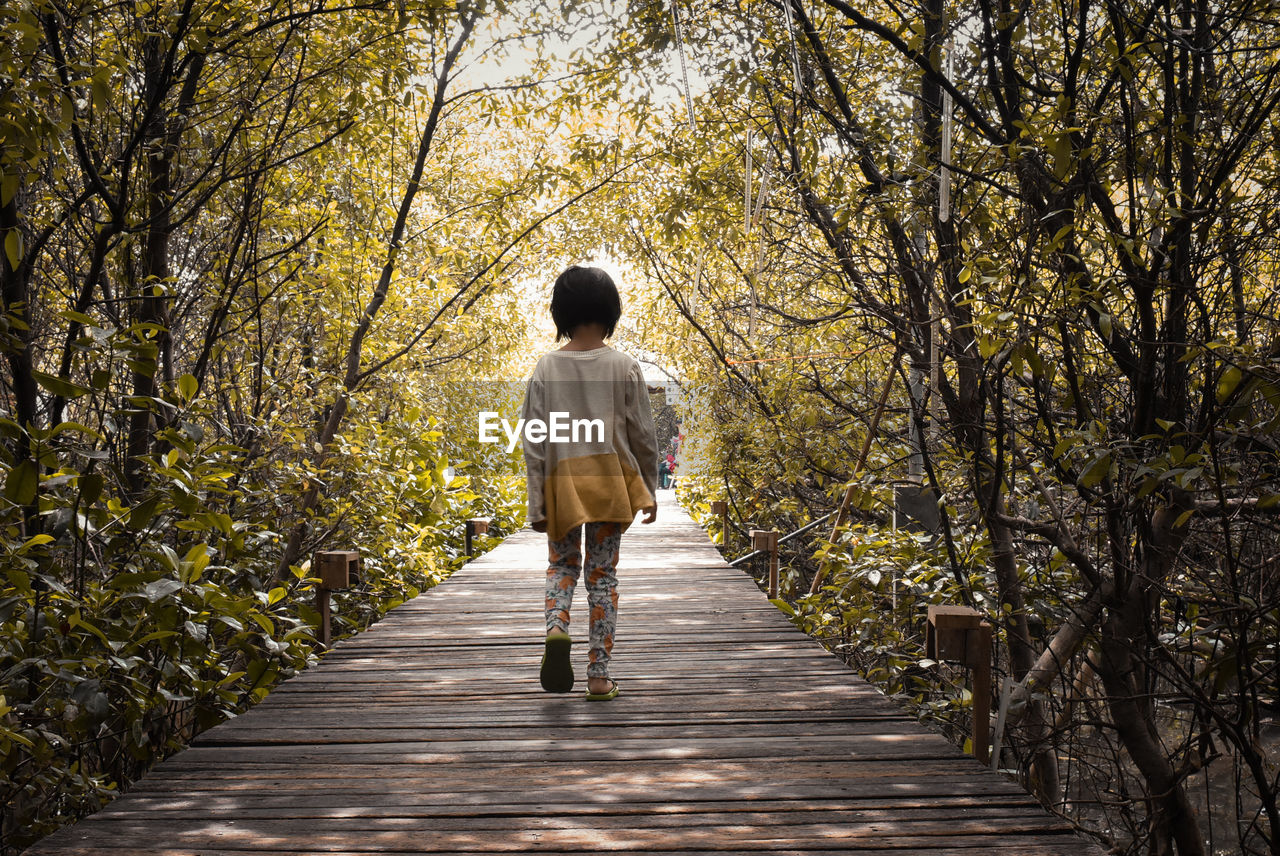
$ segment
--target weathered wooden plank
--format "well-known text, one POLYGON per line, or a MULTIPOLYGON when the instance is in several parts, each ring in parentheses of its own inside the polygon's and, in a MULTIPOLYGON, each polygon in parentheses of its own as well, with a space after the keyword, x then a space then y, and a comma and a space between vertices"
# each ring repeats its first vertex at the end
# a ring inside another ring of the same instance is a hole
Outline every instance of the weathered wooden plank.
MULTIPOLYGON (((1014 851, 1026 854, 1040 853, 1039 844, 1062 846, 1071 840, 1077 849, 1064 852, 1081 853, 1085 844, 1069 833, 1039 833, 1030 827, 976 834, 920 834, 915 831, 898 831, 890 825, 839 823, 792 827, 711 825, 666 830, 643 826, 602 830, 593 823, 576 826, 565 823, 564 828, 542 827, 534 817, 530 827, 517 830, 399 830, 311 831, 309 822, 284 825, 248 823, 208 823, 188 837, 175 832, 166 838, 206 854, 206 847, 269 850, 279 847, 314 853, 350 852, 355 840, 360 853, 407 851, 424 854, 444 851, 492 853, 521 852, 545 848, 598 852, 649 850, 664 851, 688 846, 708 850, 773 851, 778 848, 801 851, 829 847, 838 842, 841 851, 896 848, 899 853, 912 850, 932 854, 938 846, 963 842, 970 847, 987 849, 1016 839, 1021 846, 1014 851)), ((111 847, 149 853, 156 842, 154 824, 140 824, 136 830, 111 830, 111 847)), ((86 844, 92 834, 84 831, 75 833, 86 844)))
MULTIPOLYGON (((764 809, 771 821, 785 824, 816 815, 839 821, 852 817, 864 822, 883 822, 937 820, 938 805, 883 809, 852 808, 825 803, 817 806, 797 800, 785 803, 770 799, 766 805, 750 805, 735 801, 708 801, 682 804, 630 803, 624 805, 598 804, 559 809, 559 815, 624 817, 651 816, 661 818, 661 825, 674 826, 712 816, 752 819, 761 817, 764 809)), ((478 815, 474 803, 458 805, 436 803, 422 806, 310 806, 294 802, 277 808, 233 805, 202 808, 202 815, 219 819, 268 819, 281 820, 320 819, 335 821, 348 818, 391 819, 402 822, 420 818, 459 817, 473 818, 478 815)), ((1043 818, 1043 809, 1036 805, 947 805, 947 817, 998 821, 1011 818, 1043 818)), ((193 807, 189 799, 134 804, 133 808, 113 811, 103 821, 152 821, 159 812, 182 818, 193 807)), ((522 804, 485 804, 483 816, 493 818, 518 818, 527 816, 532 805, 541 805, 533 801, 522 804)))
MULTIPOLYGON (((550 736, 534 740, 514 741, 497 739, 485 740, 313 745, 300 733, 289 757, 291 763, 331 763, 344 757, 370 764, 437 764, 507 760, 520 751, 553 761, 562 756, 578 760, 679 759, 755 759, 764 763, 786 758, 831 758, 848 762, 893 760, 908 763, 949 757, 967 766, 976 763, 960 755, 956 749, 936 735, 870 735, 854 743, 832 748, 826 738, 781 737, 760 739, 749 743, 733 738, 703 738, 687 742, 674 737, 612 741, 607 745, 591 745, 582 741, 550 736)), ((215 735, 188 751, 215 752, 231 764, 261 756, 261 744, 243 746, 232 743, 221 744, 215 735)))
MULTIPOLYGON (((796 812, 696 812, 678 815, 660 813, 572 814, 558 812, 509 815, 431 816, 369 816, 361 813, 343 816, 206 818, 168 817, 164 832, 177 840, 215 836, 224 843, 253 844, 256 838, 275 835, 293 838, 293 846, 310 842, 342 842, 343 833, 358 833, 364 845, 374 842, 391 847, 405 847, 411 836, 430 836, 438 847, 458 846, 465 839, 517 840, 541 830, 553 845, 558 835, 566 845, 585 833, 605 837, 623 835, 646 847, 671 846, 677 834, 686 847, 698 841, 717 844, 728 841, 787 840, 825 836, 842 840, 881 839, 886 834, 948 840, 970 836, 1041 834, 1047 832, 1043 815, 1026 814, 940 817, 889 817, 866 818, 852 812, 828 811, 796 812)), ((142 842, 154 833, 154 821, 151 817, 108 815, 101 822, 115 838, 142 842)))
MULTIPOLYGON (((772 707, 759 707, 760 702, 744 703, 740 709, 728 710, 715 706, 722 697, 694 699, 677 710, 662 704, 663 699, 646 699, 644 703, 613 714, 610 721, 625 724, 647 724, 653 726, 673 726, 692 721, 707 722, 743 722, 762 721, 779 722, 840 719, 855 722, 872 722, 901 717, 900 713, 879 709, 863 710, 852 707, 850 702, 833 703, 818 701, 807 707, 803 698, 774 702, 772 707)), ((365 724, 383 721, 402 723, 406 720, 432 724, 467 723, 522 723, 542 712, 539 697, 492 696, 474 700, 467 710, 460 710, 435 699, 428 701, 403 695, 381 703, 376 711, 361 715, 365 724)), ((228 728, 246 723, 289 728, 285 719, 299 727, 308 727, 313 724, 333 724, 333 708, 325 704, 320 693, 296 696, 261 711, 253 711, 227 724, 228 728)), ((591 721, 591 714, 579 709, 569 708, 561 712, 564 720, 571 723, 591 721)), ((372 692, 359 697, 366 703, 377 698, 372 692)))
MULTIPOLYGON (((727 761, 705 762, 621 761, 556 765, 557 774, 573 777, 574 787, 609 788, 605 796, 612 801, 624 788, 637 798, 648 795, 665 798, 656 786, 684 787, 704 794, 732 789, 734 793, 781 794, 789 782, 824 787, 828 796, 847 796, 845 789, 870 785, 950 798, 972 796, 963 786, 972 780, 971 772, 959 770, 946 759, 921 760, 907 768, 895 761, 851 763, 819 761, 806 764, 780 761, 770 766, 778 772, 762 783, 757 764, 727 761)), ((377 793, 391 789, 438 792, 501 791, 517 783, 542 791, 566 786, 546 783, 547 764, 524 760, 507 764, 476 764, 442 769, 411 764, 372 766, 347 759, 306 766, 279 757, 237 764, 232 771, 212 760, 167 766, 134 787, 131 793, 181 789, 203 792, 252 789, 255 782, 270 782, 273 795, 281 790, 349 787, 355 793, 377 793), (197 780, 202 771, 208 779, 197 780)), ((978 785, 984 793, 1007 793, 1023 798, 1029 796, 1014 783, 999 777, 989 777, 978 785)))
MULTIPOLYGON (((266 740, 301 732, 331 741, 400 743, 448 740, 535 737, 541 733, 518 713, 496 714, 420 716, 415 713, 371 716, 357 723, 335 723, 324 712, 302 714, 290 709, 291 725, 263 718, 231 724, 218 731, 219 737, 208 736, 195 744, 201 746, 231 739, 244 743, 250 734, 259 734, 266 740)), ((827 715, 785 711, 772 715, 764 713, 755 716, 701 715, 695 711, 682 715, 620 715, 618 720, 605 727, 577 716, 568 717, 559 725, 575 740, 607 739, 628 734, 644 736, 661 729, 671 729, 688 738, 702 733, 717 737, 710 729, 718 729, 726 735, 745 738, 771 736, 781 731, 802 736, 822 736, 825 732, 837 737, 866 734, 899 734, 913 725, 887 716, 854 718, 835 713, 827 715)))
MULTIPOLYGON (((527 810, 539 811, 546 805, 567 813, 594 805, 611 811, 652 805, 678 799, 692 807, 702 803, 736 802, 745 810, 754 806, 800 801, 837 800, 860 801, 888 797, 905 802, 924 800, 943 802, 960 789, 969 788, 967 795, 1002 805, 1012 801, 1021 806, 1026 794, 1017 788, 994 785, 971 787, 971 783, 955 777, 935 777, 931 780, 880 782, 871 779, 820 784, 774 783, 668 783, 660 796, 635 784, 611 783, 601 792, 528 782, 521 793, 502 780, 493 780, 464 789, 446 790, 425 776, 414 779, 391 779, 382 783, 329 779, 323 780, 293 779, 282 769, 260 777, 258 786, 242 780, 204 788, 174 781, 150 784, 113 803, 110 808, 143 806, 185 798, 196 816, 204 816, 218 809, 229 810, 250 806, 275 809, 318 808, 404 807, 414 805, 468 807, 471 813, 489 813, 491 807, 524 804, 527 810)), ((1051 829, 1058 823, 1039 812, 1038 817, 1051 829)))
MULTIPOLYGON (((926 853, 930 856, 977 856, 987 852, 1011 856, 1078 856, 1083 852, 1101 852, 1081 850, 1081 840, 1075 836, 1047 836, 1033 840, 1011 836, 1005 838, 977 840, 966 839, 922 849, 844 847, 843 843, 823 842, 816 847, 800 849, 787 846, 770 846, 765 852, 779 856, 836 856, 853 852, 865 856, 902 856, 913 853, 926 853)), ((223 847, 204 846, 199 849, 199 856, 261 856, 265 851, 277 856, 315 856, 314 851, 273 847, 269 850, 258 848, 246 850, 223 847)), ((87 846, 73 846, 57 851, 65 856, 93 856, 97 854, 138 853, 133 845, 116 846, 109 842, 87 846)), ((424 851, 420 849, 398 851, 357 849, 357 844, 326 851, 327 856, 363 856, 375 852, 380 856, 420 856, 424 851)), ((151 856, 194 856, 190 847, 176 848, 157 843, 145 850, 151 856)), ((627 852, 640 856, 651 854, 665 856, 707 856, 708 850, 681 850, 656 851, 632 850, 627 852)), ((566 851, 539 848, 527 848, 543 856, 580 856, 581 850, 566 851)), ((722 856, 753 856, 763 851, 724 848, 714 851, 722 856)), ((475 851, 434 851, 432 856, 462 856, 475 851)))
MULTIPOLYGON (((586 704, 577 693, 549 696, 538 687, 545 539, 524 531, 357 637, 339 642, 320 665, 282 684, 257 708, 202 735, 195 746, 165 761, 106 809, 36 846, 30 856, 140 853, 227 856, 308 854, 591 853, 848 853, 941 856, 1099 854, 1015 784, 979 766, 940 736, 925 730, 790 623, 766 601, 750 576, 729 568, 683 512, 665 502, 659 525, 634 527, 623 539, 618 630, 613 665, 624 694, 609 704, 586 704)), ((585 672, 586 596, 575 598, 575 666, 585 672)))

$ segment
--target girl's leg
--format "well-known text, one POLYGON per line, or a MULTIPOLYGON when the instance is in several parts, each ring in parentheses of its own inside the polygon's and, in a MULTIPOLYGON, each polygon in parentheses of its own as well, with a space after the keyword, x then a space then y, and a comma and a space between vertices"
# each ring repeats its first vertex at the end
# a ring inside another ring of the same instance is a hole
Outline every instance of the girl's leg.
POLYGON ((547 572, 546 597, 546 624, 548 633, 557 632, 568 633, 572 596, 581 571, 581 545, 582 526, 570 530, 563 539, 557 540, 548 539, 549 562, 547 572))
POLYGON ((612 521, 586 524, 586 577, 590 608, 589 661, 588 669, 589 687, 592 691, 607 691, 610 655, 612 649, 616 622, 617 590, 616 565, 618 561, 621 532, 621 525, 612 521))

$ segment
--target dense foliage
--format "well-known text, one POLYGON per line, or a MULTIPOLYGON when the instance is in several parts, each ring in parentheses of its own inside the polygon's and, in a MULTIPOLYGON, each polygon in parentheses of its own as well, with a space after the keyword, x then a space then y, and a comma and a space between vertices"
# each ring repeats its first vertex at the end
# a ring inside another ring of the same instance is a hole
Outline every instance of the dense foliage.
POLYGON ((0 4, 0 285, 2 289, 0 407, 0 849, 10 853, 94 806, 197 731, 263 696, 277 680, 316 659, 311 550, 357 547, 364 559, 364 582, 335 598, 337 635, 353 632, 440 579, 460 562, 464 519, 490 516, 498 536, 523 520, 523 485, 516 458, 476 441, 474 423, 456 418, 493 394, 481 381, 519 371, 526 328, 521 280, 544 270, 544 247, 517 253, 539 226, 589 190, 565 165, 596 144, 567 128, 553 143, 524 134, 525 94, 546 71, 537 56, 525 80, 494 74, 495 57, 528 48, 554 27, 559 12, 444 3, 38 2, 0 4))
MULTIPOLYGON (((707 86, 693 97, 694 130, 677 116, 659 143, 670 156, 651 168, 661 192, 619 238, 656 288, 654 336, 681 365, 691 391, 690 432, 702 434, 701 465, 685 472, 685 498, 696 506, 728 498, 737 524, 793 529, 850 499, 853 521, 828 544, 829 525, 793 558, 791 595, 800 623, 846 647, 868 674, 933 716, 949 707, 961 734, 966 697, 921 660, 925 604, 972 604, 987 612, 1000 638, 999 670, 1011 678, 1003 759, 1045 801, 1122 850, 1159 853, 1280 852, 1274 725, 1280 609, 1276 569, 1280 400, 1276 290, 1278 10, 1269 3, 890 3, 820 0, 810 3, 685 3, 685 50, 707 86), (923 537, 894 527, 895 512, 923 489, 937 501, 938 520, 923 537)), ((635 25, 669 29, 656 12, 635 25)))

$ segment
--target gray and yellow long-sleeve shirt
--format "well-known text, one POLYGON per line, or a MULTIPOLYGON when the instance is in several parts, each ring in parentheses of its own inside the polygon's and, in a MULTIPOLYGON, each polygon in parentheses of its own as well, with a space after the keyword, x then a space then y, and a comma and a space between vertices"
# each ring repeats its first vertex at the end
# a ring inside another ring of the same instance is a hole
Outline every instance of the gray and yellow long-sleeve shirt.
POLYGON ((522 410, 525 423, 523 447, 527 467, 529 524, 546 520, 548 536, 559 541, 573 527, 589 521, 615 521, 627 528, 639 510, 654 504, 657 485, 657 439, 647 388, 637 360, 607 346, 587 351, 555 350, 541 357, 529 381, 522 410), (540 420, 545 430, 531 430, 532 420, 540 420))

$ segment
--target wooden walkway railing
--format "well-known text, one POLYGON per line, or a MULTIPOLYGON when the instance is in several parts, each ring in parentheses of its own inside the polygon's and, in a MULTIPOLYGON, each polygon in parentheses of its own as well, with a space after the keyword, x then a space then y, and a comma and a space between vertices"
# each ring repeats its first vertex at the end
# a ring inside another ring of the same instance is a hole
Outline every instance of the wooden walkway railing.
MULTIPOLYGON (((991 772, 912 720, 786 620, 743 573, 727 567, 701 529, 665 497, 657 525, 635 524, 623 540, 618 627, 613 669, 623 693, 611 703, 585 702, 580 693, 548 695, 538 687, 546 540, 530 530, 518 534, 354 639, 339 642, 321 664, 282 684, 252 711, 203 734, 191 748, 163 762, 103 811, 42 841, 28 856, 99 854, 422 854, 498 852, 732 852, 906 854, 1100 854, 1016 785, 991 772)), ((585 586, 575 600, 573 635, 586 639, 585 586)), ((573 650, 580 684, 585 682, 585 644, 573 650)))

